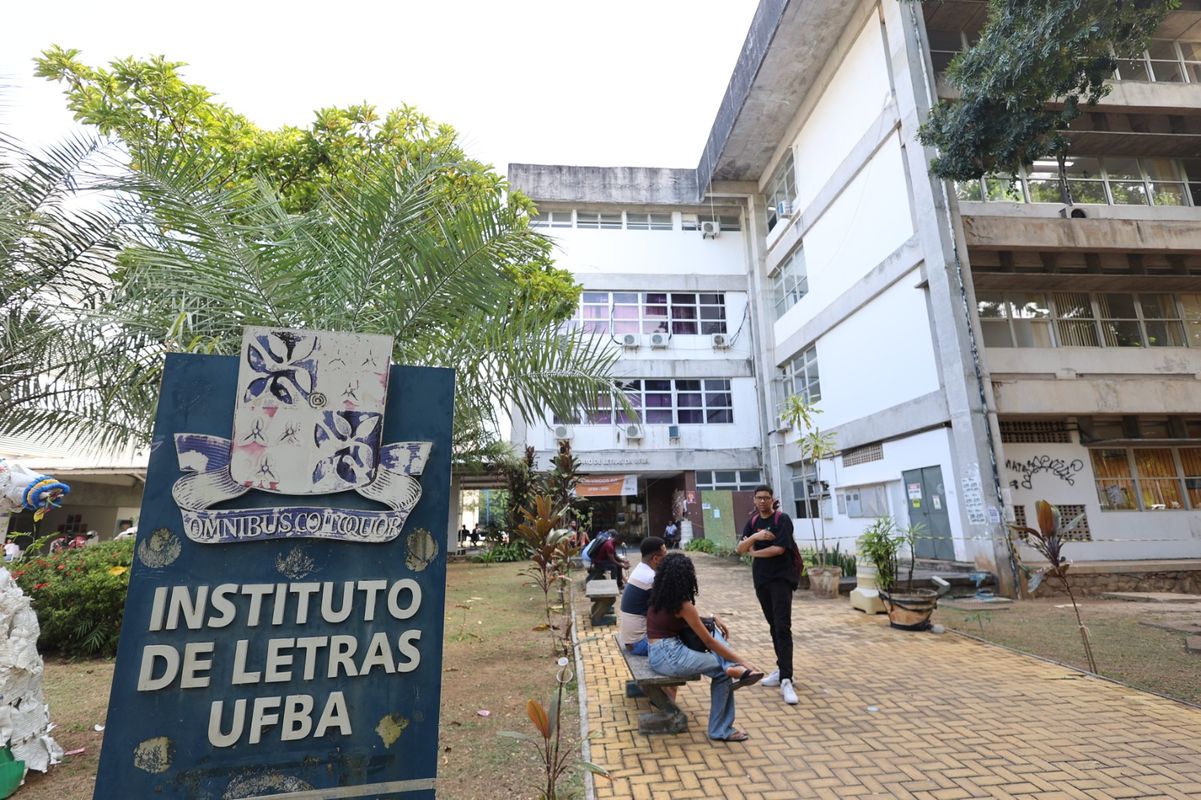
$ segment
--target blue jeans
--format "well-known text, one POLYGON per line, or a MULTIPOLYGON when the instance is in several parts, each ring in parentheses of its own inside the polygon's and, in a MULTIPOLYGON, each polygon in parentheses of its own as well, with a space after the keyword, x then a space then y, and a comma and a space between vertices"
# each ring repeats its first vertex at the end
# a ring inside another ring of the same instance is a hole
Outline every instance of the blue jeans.
MULTIPOLYGON (((711 652, 699 652, 686 647, 677 637, 667 638, 649 644, 649 664, 652 669, 664 675, 678 677, 699 673, 711 677, 711 701, 708 728, 708 736, 712 739, 727 739, 734 731, 735 711, 733 681, 726 673, 726 668, 736 665, 711 652)), ((725 640, 718 631, 713 636, 724 644, 725 640)))
POLYGON ((628 651, 633 655, 642 656, 648 656, 648 641, 645 636, 631 646, 628 651))

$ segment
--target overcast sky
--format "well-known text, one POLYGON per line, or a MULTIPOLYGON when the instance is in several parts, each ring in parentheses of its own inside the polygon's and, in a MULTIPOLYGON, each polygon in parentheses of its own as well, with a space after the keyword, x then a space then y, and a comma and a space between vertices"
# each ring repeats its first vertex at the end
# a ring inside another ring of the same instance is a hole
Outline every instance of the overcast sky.
POLYGON ((464 0, 457 2, 297 2, 210 0, 204 4, 165 0, 60 1, 6 4, 0 29, 0 82, 12 86, 0 99, 0 125, 31 144, 46 145, 70 130, 73 124, 58 86, 32 77, 32 58, 51 43, 80 49, 86 63, 97 65, 118 57, 160 54, 189 64, 183 76, 210 89, 223 102, 263 127, 309 123, 314 109, 366 100, 384 110, 407 102, 438 121, 454 125, 471 155, 503 169, 510 162, 679 167, 695 167, 757 4, 756 0, 611 0, 598 4, 564 0, 464 0))

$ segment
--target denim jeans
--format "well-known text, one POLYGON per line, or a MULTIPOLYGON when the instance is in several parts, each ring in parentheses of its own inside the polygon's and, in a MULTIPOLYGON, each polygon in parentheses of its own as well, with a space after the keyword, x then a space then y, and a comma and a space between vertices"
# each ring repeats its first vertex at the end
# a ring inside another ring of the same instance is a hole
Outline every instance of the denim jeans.
MULTIPOLYGON (((711 677, 711 701, 707 735, 712 739, 727 739, 734 731, 735 710, 733 680, 725 673, 727 668, 735 665, 712 652, 699 652, 686 647, 677 637, 654 641, 649 646, 649 665, 655 671, 668 676, 685 676, 699 673, 711 677)), ((719 631, 713 635, 724 644, 724 640, 719 631)))
POLYGON ((643 637, 631 646, 630 646, 628 651, 633 655, 640 656, 648 656, 648 641, 646 637, 643 637))

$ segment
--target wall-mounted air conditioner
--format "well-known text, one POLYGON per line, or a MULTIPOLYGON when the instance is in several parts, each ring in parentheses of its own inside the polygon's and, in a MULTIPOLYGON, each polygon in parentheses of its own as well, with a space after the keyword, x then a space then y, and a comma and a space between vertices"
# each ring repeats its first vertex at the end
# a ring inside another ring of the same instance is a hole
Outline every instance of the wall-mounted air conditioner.
POLYGON ((622 335, 621 342, 623 347, 629 349, 637 349, 641 343, 641 337, 637 334, 627 333, 622 335))
POLYGON ((640 425, 634 424, 628 424, 623 426, 623 431, 628 441, 629 440, 641 440, 643 437, 643 431, 640 425))
POLYGON ((720 223, 716 220, 707 220, 700 223, 700 229, 702 233, 702 237, 706 239, 714 239, 718 237, 720 233, 720 223))
POLYGON ((778 416, 776 420, 776 430, 783 432, 792 430, 793 425, 791 420, 783 416, 778 416))
POLYGON ((650 346, 653 348, 663 349, 668 347, 670 339, 670 334, 663 332, 658 332, 650 334, 650 346))
POLYGON ((554 435, 556 440, 567 440, 572 438, 573 432, 570 426, 564 424, 554 425, 554 435))
POLYGON ((731 347, 731 343, 729 335, 724 333, 716 333, 712 335, 712 345, 714 349, 727 349, 731 347))
POLYGON ((776 206, 776 210, 777 216, 781 218, 790 217, 792 214, 792 208, 791 203, 784 201, 779 201, 776 206))
POLYGON ((699 215, 695 213, 683 213, 681 216, 683 230, 697 230, 699 227, 699 215))
POLYGON ((668 434, 669 438, 674 440, 680 438, 680 426, 674 424, 668 426, 668 434))

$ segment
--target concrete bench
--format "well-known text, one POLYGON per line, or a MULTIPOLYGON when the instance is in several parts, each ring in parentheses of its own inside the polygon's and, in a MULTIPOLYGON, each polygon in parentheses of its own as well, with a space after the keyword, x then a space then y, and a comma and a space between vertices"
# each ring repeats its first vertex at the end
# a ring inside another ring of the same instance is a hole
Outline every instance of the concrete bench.
MULTIPOLYGON (((603 620, 613 608, 619 593, 616 580, 595 580, 585 583, 585 596, 591 601, 590 620, 594 627, 603 624, 603 620)), ((607 622, 609 623, 615 622, 615 617, 607 622)))
POLYGON ((701 674, 678 677, 665 676, 652 670, 647 657, 634 655, 626 649, 619 636, 615 634, 614 638, 618 649, 624 658, 633 679, 627 683, 627 697, 647 696, 655 710, 639 715, 639 731, 645 735, 658 734, 674 734, 686 732, 688 728, 688 717, 664 691, 664 687, 680 686, 690 681, 701 679, 701 674))

